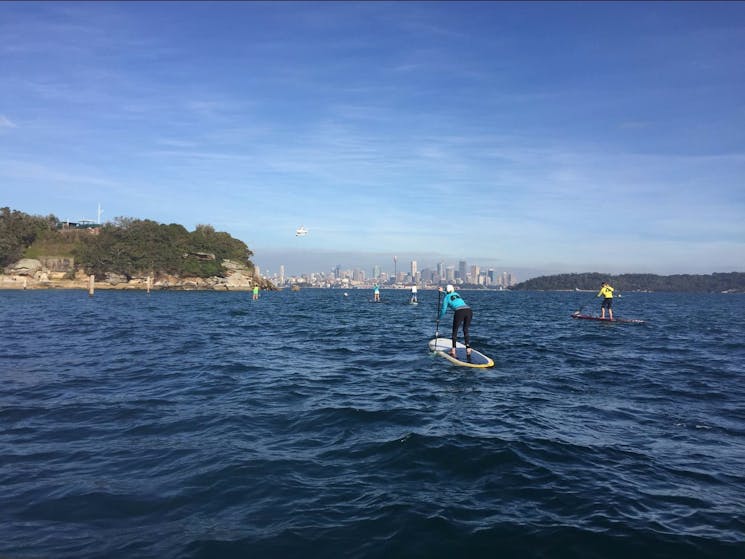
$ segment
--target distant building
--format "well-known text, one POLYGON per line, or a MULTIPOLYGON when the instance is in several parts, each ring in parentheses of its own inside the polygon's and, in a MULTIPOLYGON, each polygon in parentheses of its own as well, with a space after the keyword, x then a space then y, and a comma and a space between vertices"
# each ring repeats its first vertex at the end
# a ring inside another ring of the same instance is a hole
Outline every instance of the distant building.
POLYGON ((501 275, 499 279, 499 285, 505 287, 509 287, 515 284, 515 279, 511 273, 504 271, 501 275))
POLYGON ((480 275, 480 267, 476 265, 472 265, 470 273, 471 279, 474 283, 479 283, 478 279, 480 275))
POLYGON ((57 222, 57 229, 63 232, 85 230, 95 235, 99 233, 102 225, 89 220, 80 220, 76 222, 69 221, 57 222))

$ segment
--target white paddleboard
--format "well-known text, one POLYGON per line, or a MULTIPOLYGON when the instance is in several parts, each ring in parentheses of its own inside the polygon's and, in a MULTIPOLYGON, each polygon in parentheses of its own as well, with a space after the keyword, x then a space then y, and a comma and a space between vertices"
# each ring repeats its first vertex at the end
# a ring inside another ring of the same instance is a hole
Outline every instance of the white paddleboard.
POLYGON ((436 338, 429 341, 429 349, 438 355, 445 358, 454 364, 460 366, 479 368, 486 368, 491 367, 495 364, 492 359, 471 347, 471 356, 467 355, 466 346, 460 342, 456 342, 456 356, 454 357, 449 353, 452 348, 452 342, 450 338, 436 338))

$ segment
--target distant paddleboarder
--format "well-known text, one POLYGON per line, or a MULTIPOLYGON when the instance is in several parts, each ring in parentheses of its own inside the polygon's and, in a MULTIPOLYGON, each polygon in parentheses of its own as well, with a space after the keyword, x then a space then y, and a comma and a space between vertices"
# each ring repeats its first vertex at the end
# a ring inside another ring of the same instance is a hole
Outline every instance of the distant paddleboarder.
POLYGON ((609 319, 613 321, 613 313, 612 308, 613 296, 614 288, 610 286, 607 282, 603 282, 599 291, 596 297, 603 297, 603 300, 601 304, 601 318, 604 319, 605 318, 606 310, 607 308, 609 315, 609 319))
POLYGON ((259 286, 257 285, 256 284, 253 288, 253 292, 252 299, 254 300, 258 300, 259 296, 259 286))
POLYGON ((373 287, 374 291, 374 302, 380 302, 380 290, 379 286, 376 282, 373 287))
MULTIPOLYGON (((449 354, 455 358, 458 330, 462 326, 467 356, 471 355, 469 330, 473 315, 472 309, 466 303, 463 299, 454 289, 453 285, 448 284, 446 287, 446 293, 443 299, 438 319, 438 321, 444 317, 449 307, 452 308, 454 312, 452 331, 452 348, 449 354)), ((441 286, 438 290, 442 292, 441 286)))
POLYGON ((414 285, 411 288, 411 296, 410 303, 414 304, 418 303, 417 294, 417 287, 418 286, 414 285))

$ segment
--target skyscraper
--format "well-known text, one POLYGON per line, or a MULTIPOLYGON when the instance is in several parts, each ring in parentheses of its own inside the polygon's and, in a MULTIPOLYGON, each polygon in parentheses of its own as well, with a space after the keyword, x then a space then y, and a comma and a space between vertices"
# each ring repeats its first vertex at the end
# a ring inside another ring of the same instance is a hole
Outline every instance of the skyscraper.
POLYGON ((417 274, 417 262, 413 259, 411 262, 411 276, 414 281, 416 280, 417 274))
POLYGON ((470 271, 470 282, 476 284, 482 284, 479 280, 481 274, 479 265, 472 265, 470 271))

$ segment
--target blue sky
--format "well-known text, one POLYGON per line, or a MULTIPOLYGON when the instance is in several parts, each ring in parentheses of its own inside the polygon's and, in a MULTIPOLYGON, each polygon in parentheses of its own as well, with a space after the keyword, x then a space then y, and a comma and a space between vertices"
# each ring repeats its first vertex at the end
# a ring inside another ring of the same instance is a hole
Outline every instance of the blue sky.
POLYGON ((416 258, 420 269, 440 261, 456 265, 458 260, 515 272, 520 279, 543 273, 576 272, 710 273, 745 270, 745 2, 275 2, 1 2, 0 15, 0 205, 33 214, 93 220, 99 203, 105 220, 129 216, 194 227, 205 222, 246 242, 260 267, 274 271, 283 263, 288 273, 326 271, 333 266, 393 269, 393 254, 401 264, 416 258), (311 230, 307 237, 294 236, 300 224, 311 230))

